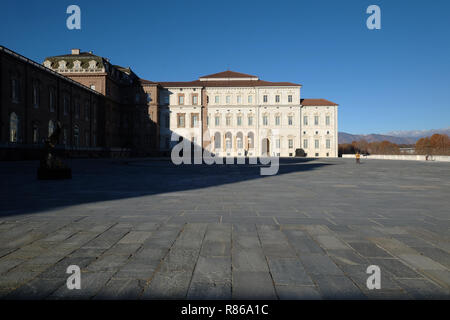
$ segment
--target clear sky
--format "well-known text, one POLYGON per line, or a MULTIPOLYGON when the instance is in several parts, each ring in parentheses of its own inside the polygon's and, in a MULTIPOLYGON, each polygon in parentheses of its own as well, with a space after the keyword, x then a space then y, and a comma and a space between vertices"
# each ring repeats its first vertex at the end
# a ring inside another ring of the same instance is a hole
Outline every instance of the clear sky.
POLYGON ((393 130, 408 130, 450 127, 450 1, 373 0, 257 1, 250 0, 122 1, 76 0, 34 1, 2 0, 0 11, 0 44, 42 63, 45 57, 67 53, 76 48, 110 58, 112 63, 131 67, 140 77, 154 81, 187 81, 196 79, 200 76, 229 69, 235 71, 252 74, 269 81, 288 81, 302 84, 302 98, 324 98, 339 103, 339 131, 354 133, 381 133, 393 130), (68 30, 66 26, 66 7, 75 3, 81 7, 81 30, 68 30), (381 30, 369 30, 366 26, 366 9, 371 3, 381 7, 381 30))

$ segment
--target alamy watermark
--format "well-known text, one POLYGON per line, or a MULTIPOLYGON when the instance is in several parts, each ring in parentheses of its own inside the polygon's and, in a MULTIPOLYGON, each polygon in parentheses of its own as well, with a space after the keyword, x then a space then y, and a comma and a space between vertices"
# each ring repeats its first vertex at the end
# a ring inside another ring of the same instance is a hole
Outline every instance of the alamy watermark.
POLYGON ((366 25, 369 30, 374 30, 374 29, 378 30, 381 29, 381 10, 379 6, 377 5, 371 5, 366 9, 366 13, 371 15, 367 18, 366 23, 366 25))
POLYGON ((69 30, 73 30, 75 29, 80 30, 81 28, 81 10, 79 6, 77 5, 71 5, 67 7, 66 12, 66 13, 71 15, 66 19, 66 25, 69 30))
POLYGON ((379 266, 375 265, 371 265, 367 268, 366 273, 370 275, 366 281, 366 285, 369 290, 377 289, 381 289, 381 271, 379 266))
POLYGON ((79 266, 75 265, 71 265, 67 268, 66 272, 67 274, 71 274, 67 279, 66 284, 68 289, 71 290, 77 289, 77 290, 81 289, 81 271, 79 266))
MULTIPOLYGON (((220 140, 225 140, 218 144, 220 148, 216 148, 215 141, 211 141, 208 129, 203 136, 203 141, 208 141, 211 143, 205 148, 195 142, 200 140, 195 137, 192 140, 186 139, 173 132, 171 136, 171 141, 176 142, 171 151, 171 160, 175 165, 188 164, 205 164, 209 165, 218 164, 224 164, 224 157, 226 166, 235 164, 235 157, 228 156, 232 151, 237 149, 232 147, 233 142, 231 135, 229 138, 220 136, 220 140)), ((279 134, 277 129, 270 131, 270 137, 267 131, 262 131, 263 138, 261 147, 262 151, 261 156, 257 157, 245 157, 240 156, 236 157, 236 164, 241 165, 246 164, 246 158, 248 158, 249 164, 255 165, 259 162, 262 166, 260 169, 260 175, 274 175, 278 173, 279 167, 279 159, 280 147, 273 142, 279 140, 279 134)), ((256 141, 252 141, 253 146, 256 141)), ((233 143, 236 145, 236 141, 233 143)))

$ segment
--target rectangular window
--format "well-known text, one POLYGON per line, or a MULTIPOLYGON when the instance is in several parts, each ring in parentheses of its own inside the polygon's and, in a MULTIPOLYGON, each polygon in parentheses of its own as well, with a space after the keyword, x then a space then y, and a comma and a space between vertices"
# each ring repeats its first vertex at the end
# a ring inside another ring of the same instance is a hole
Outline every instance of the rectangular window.
POLYGON ((292 95, 288 95, 288 102, 291 103, 292 103, 292 95))
POLYGON ((192 103, 193 105, 197 105, 198 103, 198 95, 196 94, 195 93, 192 97, 192 103))
POLYGON ((230 104, 231 100, 231 97, 230 96, 226 96, 226 103, 229 104, 230 104))
POLYGON ((288 116, 288 125, 291 126, 293 125, 293 116, 288 116))
POLYGON ((319 125, 319 116, 314 116, 314 125, 319 125))
POLYGON ((329 149, 330 149, 331 143, 330 139, 327 139, 326 142, 326 148, 329 149))
POLYGON ((288 142, 289 149, 292 149, 293 147, 293 139, 289 139, 288 142))
POLYGON ((180 94, 179 96, 178 94, 178 104, 180 105, 184 105, 184 94, 180 94))
POLYGON ((78 119, 80 115, 80 106, 79 101, 76 100, 75 103, 75 118, 78 119))
POLYGON ((242 124, 242 116, 237 116, 237 126, 241 126, 242 124))
POLYGON ((19 80, 17 79, 11 79, 11 97, 13 102, 18 102, 19 100, 19 80))
POLYGON ((268 102, 268 96, 267 95, 263 95, 263 102, 266 103, 268 102))
POLYGON ((264 115, 263 118, 263 125, 266 126, 268 125, 268 116, 264 115))
POLYGON ((275 98, 275 102, 278 103, 280 102, 280 95, 276 95, 275 98))
POLYGON ((215 96, 215 102, 217 105, 220 101, 219 96, 215 96))
POLYGON ((219 116, 215 116, 215 126, 219 126, 220 124, 220 117, 219 116))
POLYGON ((308 148, 308 141, 309 140, 305 139, 303 141, 303 148, 306 148, 304 149, 308 148))
POLYGON ((277 115, 275 118, 275 123, 278 127, 280 124, 280 116, 277 115))
POLYGON ((177 114, 178 124, 178 128, 184 128, 185 126, 185 114, 177 114))
POLYGON ((197 114, 192 114, 191 117, 191 127, 195 128, 198 127, 199 119, 199 115, 197 114))
POLYGON ((308 125, 308 117, 306 116, 304 116, 303 120, 303 124, 306 125, 308 125))
POLYGON ((250 116, 248 118, 248 125, 251 126, 253 125, 253 118, 254 117, 250 116))
POLYGON ((317 138, 315 141, 315 149, 318 149, 319 147, 319 141, 317 138))
POLYGON ((39 106, 39 89, 38 85, 35 84, 33 87, 33 104, 34 108, 38 108, 39 106))
POLYGON ((231 126, 231 118, 232 117, 228 116, 226 118, 226 126, 231 126))
POLYGON ((276 148, 279 149, 280 149, 280 144, 281 146, 280 142, 280 139, 276 139, 276 148))
POLYGON ((49 108, 50 112, 54 112, 55 110, 55 92, 53 88, 50 88, 49 93, 49 108))
POLYGON ((237 103, 240 104, 241 104, 242 100, 241 102, 241 97, 239 94, 237 97, 237 103))
POLYGON ((326 116, 326 125, 329 126, 330 124, 330 116, 326 116))
POLYGON ((250 94, 248 97, 248 103, 251 104, 252 102, 252 97, 250 94))

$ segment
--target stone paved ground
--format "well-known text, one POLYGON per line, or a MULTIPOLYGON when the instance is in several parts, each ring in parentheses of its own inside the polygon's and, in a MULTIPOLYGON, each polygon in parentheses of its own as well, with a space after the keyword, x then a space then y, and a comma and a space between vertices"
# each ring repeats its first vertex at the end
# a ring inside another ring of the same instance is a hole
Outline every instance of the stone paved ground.
POLYGON ((450 298, 450 164, 442 163, 375 160, 365 161, 359 166, 349 159, 315 160, 286 160, 281 163, 279 175, 260 177, 258 166, 176 166, 164 161, 125 161, 103 160, 71 160, 74 176, 71 181, 36 181, 35 176, 36 162, 0 163, 0 299, 58 299, 65 298, 100 299, 249 299, 411 299, 450 298), (66 268, 74 263, 82 269, 82 290, 67 290, 66 285, 66 268), (373 264, 381 267, 381 290, 368 290, 366 286, 366 268, 373 264))

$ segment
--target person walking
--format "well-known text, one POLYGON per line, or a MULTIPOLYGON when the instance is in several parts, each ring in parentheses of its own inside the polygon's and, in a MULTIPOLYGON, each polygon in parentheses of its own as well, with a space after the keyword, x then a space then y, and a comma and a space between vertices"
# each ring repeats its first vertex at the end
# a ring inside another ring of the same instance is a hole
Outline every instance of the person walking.
POLYGON ((355 156, 356 156, 356 163, 359 164, 360 164, 360 154, 358 151, 355 156))

